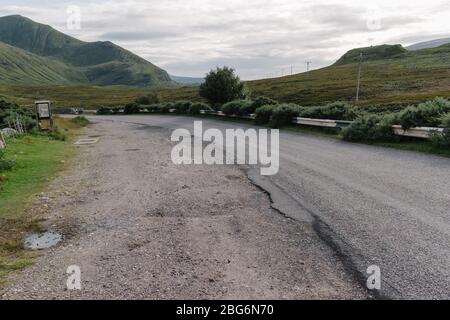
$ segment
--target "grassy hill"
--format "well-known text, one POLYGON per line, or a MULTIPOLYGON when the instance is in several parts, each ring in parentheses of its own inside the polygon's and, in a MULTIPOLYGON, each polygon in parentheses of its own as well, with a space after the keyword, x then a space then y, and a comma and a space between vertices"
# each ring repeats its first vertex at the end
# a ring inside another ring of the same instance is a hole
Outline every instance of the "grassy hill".
POLYGON ((72 83, 82 83, 88 81, 84 73, 76 70, 59 61, 41 57, 30 53, 21 49, 10 46, 0 42, 0 83, 32 84, 33 85, 49 85, 54 83, 58 83, 68 85, 72 83))
MULTIPOLYGON (((363 58, 360 103, 364 105, 376 104, 381 105, 388 105, 405 104, 421 102, 437 96, 450 97, 450 45, 446 45, 435 48, 409 52, 399 45, 392 46, 385 45, 351 50, 334 64, 325 68, 295 75, 247 82, 249 88, 253 97, 261 95, 283 102, 292 102, 307 106, 312 105, 318 105, 341 100, 353 102, 355 98, 358 68, 359 54, 363 51, 363 58)), ((171 90, 161 90, 160 95, 167 101, 182 99, 200 100, 196 88, 185 87, 171 90)))
POLYGON ((46 25, 40 24, 21 16, 15 15, 0 18, 0 42, 22 50, 16 58, 10 54, 12 49, 2 44, 0 48, 0 63, 6 67, 16 66, 8 69, 10 73, 4 77, 0 77, 0 84, 22 84, 27 83, 33 86, 40 78, 43 84, 53 83, 57 85, 76 84, 107 86, 121 85, 143 87, 154 87, 175 86, 167 72, 138 56, 110 42, 84 42, 64 34, 46 25), (29 79, 22 73, 14 73, 20 69, 27 70, 31 67, 35 72, 29 79), (43 62, 44 68, 40 69, 42 64, 38 62, 43 62), (60 77, 52 76, 59 73, 60 77), (13 81, 20 78, 19 82, 13 81), (62 73, 61 69, 66 69, 62 73))

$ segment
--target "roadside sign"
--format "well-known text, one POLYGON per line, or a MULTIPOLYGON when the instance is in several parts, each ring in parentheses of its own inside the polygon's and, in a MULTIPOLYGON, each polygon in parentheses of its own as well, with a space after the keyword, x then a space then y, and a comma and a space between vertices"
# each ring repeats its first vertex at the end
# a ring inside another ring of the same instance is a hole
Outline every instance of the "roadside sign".
POLYGON ((52 117, 50 105, 50 101, 36 101, 35 104, 36 104, 37 114, 39 120, 44 119, 51 119, 52 117))
POLYGON ((53 122, 50 101, 44 100, 40 100, 42 101, 35 101, 36 109, 36 116, 38 124, 39 129, 43 129, 41 126, 41 120, 49 120, 50 124, 50 127, 53 127, 53 122))

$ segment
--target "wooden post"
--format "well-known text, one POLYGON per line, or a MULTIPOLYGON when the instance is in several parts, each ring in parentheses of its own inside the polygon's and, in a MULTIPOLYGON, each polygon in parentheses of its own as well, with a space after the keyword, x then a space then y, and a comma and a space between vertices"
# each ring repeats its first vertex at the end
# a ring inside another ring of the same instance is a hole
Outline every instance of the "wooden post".
POLYGON ((2 149, 6 148, 6 141, 4 137, 2 132, 0 130, 0 149, 2 149))

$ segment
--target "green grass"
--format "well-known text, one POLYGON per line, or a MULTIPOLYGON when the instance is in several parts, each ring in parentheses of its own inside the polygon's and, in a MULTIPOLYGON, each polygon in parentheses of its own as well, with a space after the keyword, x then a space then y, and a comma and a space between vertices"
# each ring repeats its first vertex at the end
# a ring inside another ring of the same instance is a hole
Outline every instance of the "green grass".
MULTIPOLYGON (((406 52, 395 46, 387 50, 388 45, 370 48, 362 48, 366 53, 362 69, 360 100, 361 106, 394 107, 401 105, 416 104, 433 98, 437 96, 450 97, 450 86, 448 66, 450 62, 450 44, 438 48, 426 49, 410 52, 406 52)), ((354 49, 345 55, 339 63, 321 69, 289 76, 247 82, 252 97, 266 96, 280 102, 295 103, 304 106, 324 105, 331 102, 340 101, 354 102, 356 91, 358 65, 353 57, 358 56, 361 49, 354 49)), ((175 101, 179 99, 192 100, 199 100, 198 88, 192 87, 160 90, 159 93, 163 101, 175 101)))
POLYGON ((16 166, 13 170, 0 172, 0 285, 8 273, 30 265, 38 253, 24 250, 22 246, 23 237, 28 233, 42 230, 40 211, 30 210, 35 195, 46 189, 57 173, 64 169, 71 158, 75 155, 76 151, 72 144, 75 136, 79 134, 81 128, 87 124, 81 117, 76 120, 62 119, 55 119, 55 123, 68 139, 64 141, 55 140, 46 135, 36 134, 7 140, 6 158, 16 161, 16 166))
POLYGON ((53 174, 63 167, 63 163, 60 161, 66 160, 68 156, 65 142, 53 140, 46 136, 27 136, 20 138, 8 141, 7 158, 15 161, 17 164, 14 170, 0 173, 7 179, 0 184, 0 217, 5 218, 17 216, 18 212, 22 212, 23 208, 27 205, 31 195, 35 194, 39 190, 48 183, 53 174))

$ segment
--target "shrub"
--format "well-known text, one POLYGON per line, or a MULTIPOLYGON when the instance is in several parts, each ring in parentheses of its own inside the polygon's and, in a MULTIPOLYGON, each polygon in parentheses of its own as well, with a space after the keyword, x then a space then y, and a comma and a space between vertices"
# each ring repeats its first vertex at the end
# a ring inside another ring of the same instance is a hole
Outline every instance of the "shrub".
POLYGON ((347 120, 354 120, 358 115, 357 109, 348 104, 344 102, 335 102, 325 106, 301 108, 299 115, 301 117, 320 119, 347 120))
POLYGON ((200 111, 203 110, 211 110, 210 106, 204 103, 198 102, 192 104, 190 109, 189 110, 189 114, 195 115, 200 114, 200 111))
POLYGON ((274 105, 278 104, 278 102, 269 98, 262 96, 258 96, 260 97, 255 98, 252 103, 252 109, 253 109, 251 113, 253 113, 257 110, 256 109, 266 105, 274 105))
POLYGON ((126 104, 124 109, 124 113, 127 114, 132 114, 139 113, 140 111, 140 106, 136 102, 133 102, 126 104))
POLYGON ((260 125, 267 124, 269 123, 273 112, 276 106, 272 105, 264 105, 266 106, 259 107, 259 108, 255 110, 255 123, 260 125))
POLYGON ((34 120, 35 115, 33 110, 21 107, 14 103, 4 98, 0 98, 0 126, 8 125, 8 121, 11 125, 17 120, 19 120, 26 130, 31 130, 37 126, 35 119, 34 120))
POLYGON ((254 113, 256 109, 254 106, 252 101, 248 100, 241 100, 241 101, 238 108, 236 112, 236 115, 241 116, 247 116, 254 113))
POLYGON ((113 113, 111 108, 109 107, 105 107, 103 106, 99 108, 96 112, 97 115, 108 115, 113 113))
POLYGON ((424 103, 419 104, 417 107, 411 106, 408 107, 399 113, 398 118, 398 122, 404 129, 408 129, 412 127, 425 126, 439 126, 442 116, 449 112, 450 112, 450 102, 443 98, 435 98, 434 100, 428 101, 424 103))
POLYGON ((348 127, 343 129, 342 134, 343 139, 349 141, 372 141, 383 140, 385 141, 394 139, 394 133, 392 127, 395 121, 395 116, 391 115, 387 115, 383 116, 371 114, 360 116, 348 127))
POLYGON ((236 115, 241 114, 241 109, 245 108, 245 104, 246 105, 252 104, 249 101, 245 100, 236 100, 227 103, 222 106, 221 111, 227 115, 236 115))
POLYGON ((16 164, 15 161, 11 160, 5 159, 5 150, 1 149, 0 150, 0 172, 10 170, 14 168, 16 164))
POLYGON ((65 141, 66 141, 67 137, 65 133, 60 130, 59 127, 55 126, 49 130, 47 134, 48 134, 48 136, 54 140, 65 141))
POLYGON ((159 97, 155 93, 151 93, 144 96, 139 97, 134 100, 134 102, 140 105, 148 105, 157 104, 161 101, 159 101, 159 97))
POLYGON ((276 128, 280 128, 284 126, 292 124, 292 120, 293 118, 298 116, 299 112, 299 106, 291 104, 279 104, 281 105, 274 106, 273 109, 270 122, 270 126, 276 128))
POLYGON ((444 130, 441 134, 441 132, 436 132, 432 133, 431 140, 432 144, 438 147, 441 147, 446 148, 450 147, 450 113, 446 114, 441 120, 441 124, 444 128, 444 130))
POLYGON ((78 126, 83 127, 87 126, 90 122, 88 119, 83 116, 77 116, 77 117, 70 119, 70 121, 78 126))
POLYGON ((172 108, 177 110, 175 112, 185 114, 183 113, 188 113, 192 105, 192 102, 188 101, 178 101, 174 103, 172 107, 172 108))
POLYGON ((216 70, 212 70, 206 75, 205 80, 200 86, 199 95, 206 99, 213 105, 221 105, 228 102, 239 99, 245 99, 247 95, 245 84, 241 82, 239 77, 236 75, 234 69, 226 67, 221 68, 217 67, 216 70))

